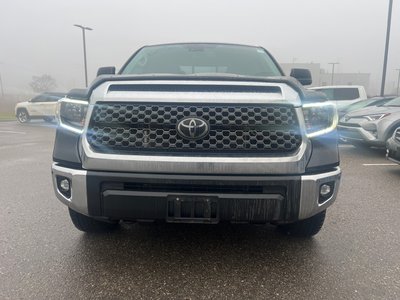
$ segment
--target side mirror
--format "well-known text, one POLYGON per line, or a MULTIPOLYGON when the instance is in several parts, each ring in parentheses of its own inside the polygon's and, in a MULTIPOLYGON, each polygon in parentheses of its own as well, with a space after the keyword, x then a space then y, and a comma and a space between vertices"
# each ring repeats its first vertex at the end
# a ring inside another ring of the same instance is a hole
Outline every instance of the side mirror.
POLYGON ((295 78, 303 85, 311 85, 312 83, 312 78, 310 70, 306 69, 295 68, 291 70, 290 76, 295 78))
POLYGON ((116 68, 114 67, 102 67, 100 68, 99 68, 97 72, 97 76, 104 75, 114 75, 116 71, 116 68))

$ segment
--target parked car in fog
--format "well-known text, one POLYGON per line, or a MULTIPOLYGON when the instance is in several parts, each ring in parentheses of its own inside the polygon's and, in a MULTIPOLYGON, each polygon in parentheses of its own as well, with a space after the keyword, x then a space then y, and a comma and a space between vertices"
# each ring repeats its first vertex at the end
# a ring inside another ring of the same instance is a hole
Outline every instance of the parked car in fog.
POLYGON ((15 110, 16 117, 20 123, 24 123, 28 122, 32 119, 42 119, 48 122, 53 121, 55 117, 57 102, 60 99, 65 96, 65 93, 46 92, 38 95, 26 102, 21 102, 16 105, 15 110))
POLYGON ((361 109, 365 107, 377 106, 381 106, 386 103, 395 98, 397 96, 386 96, 382 97, 376 96, 378 97, 373 97, 365 100, 361 100, 349 105, 342 107, 338 109, 338 113, 339 119, 343 117, 344 115, 353 111, 361 109))
POLYGON ((387 149, 387 158, 392 161, 397 163, 400 164, 400 127, 398 128, 397 128, 390 139, 388 140, 386 145, 387 149))
POLYGON ((394 99, 381 106, 376 106, 368 107, 348 113, 340 119, 338 127, 340 138, 355 145, 359 145, 361 144, 373 146, 385 146, 387 141, 393 134, 396 128, 400 127, 400 97, 394 99))
POLYGON ((324 93, 327 96, 328 100, 334 101, 336 104, 338 109, 345 106, 352 104, 361 100, 367 100, 367 94, 363 86, 349 85, 348 86, 344 85, 338 86, 328 86, 312 87, 308 89, 324 93))

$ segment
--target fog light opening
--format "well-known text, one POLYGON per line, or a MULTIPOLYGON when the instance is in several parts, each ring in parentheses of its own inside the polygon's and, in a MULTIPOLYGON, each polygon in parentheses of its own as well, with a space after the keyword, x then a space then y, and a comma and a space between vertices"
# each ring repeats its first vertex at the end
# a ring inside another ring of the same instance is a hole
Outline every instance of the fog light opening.
POLYGON ((57 187, 60 193, 66 197, 66 198, 70 198, 71 196, 71 183, 70 179, 62 176, 57 176, 57 187))
POLYGON ((60 181, 60 187, 62 191, 67 192, 70 190, 70 184, 68 179, 64 179, 60 181))
POLYGON ((319 204, 321 204, 325 202, 332 197, 334 190, 334 182, 326 182, 328 183, 324 183, 320 186, 319 193, 319 201, 318 199, 319 204))
POLYGON ((323 196, 325 196, 331 193, 331 189, 330 185, 326 184, 322 184, 324 185, 321 185, 320 191, 320 195, 323 196))

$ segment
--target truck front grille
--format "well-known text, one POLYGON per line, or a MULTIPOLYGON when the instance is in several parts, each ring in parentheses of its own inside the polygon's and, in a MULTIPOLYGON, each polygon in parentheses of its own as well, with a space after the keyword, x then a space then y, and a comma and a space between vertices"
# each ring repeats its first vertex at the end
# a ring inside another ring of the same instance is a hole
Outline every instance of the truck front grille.
POLYGON ((155 154, 170 154, 174 152, 196 154, 213 154, 228 153, 237 154, 244 153, 267 154, 272 153, 285 155, 297 151, 302 141, 295 109, 291 105, 271 104, 200 104, 130 103, 98 102, 93 109, 87 135, 88 142, 95 151, 105 153, 112 153, 131 154, 145 151, 155 154), (210 131, 199 139, 187 139, 178 132, 177 126, 180 121, 190 117, 199 118, 205 121, 210 131))

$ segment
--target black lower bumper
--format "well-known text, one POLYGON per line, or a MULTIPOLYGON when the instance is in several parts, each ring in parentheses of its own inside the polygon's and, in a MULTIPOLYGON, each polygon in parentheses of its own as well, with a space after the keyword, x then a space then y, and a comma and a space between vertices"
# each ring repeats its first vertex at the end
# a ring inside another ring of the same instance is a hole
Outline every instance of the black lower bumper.
POLYGON ((87 179, 87 198, 89 215, 113 219, 136 220, 165 220, 169 222, 176 222, 217 223, 221 221, 259 223, 275 221, 293 221, 298 218, 299 212, 301 185, 300 177, 293 177, 289 180, 250 178, 246 180, 241 177, 222 177, 218 180, 212 179, 203 179, 199 176, 168 176, 168 178, 153 175, 149 178, 137 177, 101 176, 88 172, 87 179))

